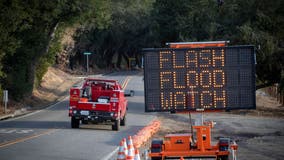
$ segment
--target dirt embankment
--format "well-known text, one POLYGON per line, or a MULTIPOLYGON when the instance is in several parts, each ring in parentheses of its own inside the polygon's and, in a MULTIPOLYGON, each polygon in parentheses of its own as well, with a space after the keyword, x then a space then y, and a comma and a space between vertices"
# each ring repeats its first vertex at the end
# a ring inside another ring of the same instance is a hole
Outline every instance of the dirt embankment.
MULTIPOLYGON (((37 89, 34 90, 32 96, 29 97, 23 100, 23 102, 19 102, 9 101, 7 109, 8 109, 6 114, 10 114, 16 112, 14 111, 22 108, 33 109, 37 109, 42 108, 55 102, 66 96, 69 89, 71 87, 75 84, 79 82, 81 79, 53 67, 50 67, 47 72, 44 76, 40 85, 37 89)), ((1 105, 0 110, 0 116, 3 115, 3 108, 1 105)))
POLYGON ((262 116, 267 117, 273 117, 284 118, 284 106, 279 103, 276 98, 272 97, 266 93, 261 89, 256 91, 256 109, 254 110, 244 110, 232 111, 232 113, 244 115, 262 116))
MULTIPOLYGON (((274 160, 283 159, 284 153, 282 153, 284 141, 284 107, 277 102, 275 98, 271 97, 259 89, 256 93, 256 103, 257 107, 256 110, 245 110, 216 113, 204 113, 204 120, 209 121, 213 120, 217 124, 212 130, 212 143, 214 146, 218 141, 219 137, 229 137, 237 142, 239 147, 238 152, 238 159, 244 160, 248 159, 252 160, 256 160, 260 159, 265 160, 274 160)), ((158 113, 158 119, 162 122, 161 127, 157 134, 155 134, 153 138, 158 139, 162 139, 166 134, 175 133, 192 133, 190 124, 191 122, 188 114, 180 114, 158 113)), ((192 124, 194 125, 196 121, 200 119, 201 114, 196 114, 192 113, 192 124)), ((196 136, 195 133, 192 135, 196 136)))
POLYGON ((38 107, 47 105, 54 102, 63 97, 66 96, 66 93, 69 89, 71 87, 76 83, 80 81, 80 79, 73 76, 58 69, 51 67, 50 67, 48 71, 43 78, 42 82, 40 86, 40 87, 33 91, 33 96, 32 94, 31 98, 26 100, 26 103, 32 106, 33 107, 38 107))
MULTIPOLYGON (((236 115, 245 116, 243 117, 251 116, 257 118, 265 119, 266 118, 275 118, 284 119, 284 106, 277 102, 276 98, 270 96, 261 90, 257 90, 259 91, 256 91, 256 109, 254 110, 239 110, 227 112, 222 113, 222 115, 227 115, 228 117, 236 115)), ((183 116, 172 115, 168 113, 158 113, 158 116, 160 120, 161 120, 163 124, 161 129, 156 136, 157 137, 161 137, 168 133, 181 133, 188 132, 191 130, 190 125, 190 120, 189 116, 181 115, 183 116)), ((210 115, 210 113, 207 114, 210 115)), ((284 124, 283 127, 284 129, 284 124)))

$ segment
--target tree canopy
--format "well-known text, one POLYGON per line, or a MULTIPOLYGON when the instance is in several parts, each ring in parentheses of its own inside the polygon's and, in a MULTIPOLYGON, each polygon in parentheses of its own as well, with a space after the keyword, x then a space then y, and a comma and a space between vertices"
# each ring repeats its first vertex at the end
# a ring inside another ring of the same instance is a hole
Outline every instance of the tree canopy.
POLYGON ((75 47, 69 51, 68 56, 72 70, 74 64, 84 65, 83 51, 89 51, 95 53, 90 56, 91 65, 100 68, 114 67, 119 68, 126 65, 128 58, 133 57, 137 59, 141 58, 140 50, 145 47, 164 47, 166 42, 204 41, 225 40, 230 40, 230 45, 237 45, 250 44, 255 45, 257 57, 256 73, 258 86, 263 87, 278 82, 284 91, 284 73, 283 69, 284 55, 284 9, 284 1, 280 0, 269 1, 261 0, 248 0, 244 1, 232 0, 217 1, 213 0, 126 0, 122 1, 110 0, 60 0, 48 1, 32 0, 1 0, 0 5, 1 9, 0 14, 0 80, 1 88, 9 89, 13 96, 19 99, 25 95, 30 95, 33 88, 39 84, 48 67, 54 64, 58 55, 64 47, 60 42, 67 27, 74 27, 76 31, 74 35, 75 47))

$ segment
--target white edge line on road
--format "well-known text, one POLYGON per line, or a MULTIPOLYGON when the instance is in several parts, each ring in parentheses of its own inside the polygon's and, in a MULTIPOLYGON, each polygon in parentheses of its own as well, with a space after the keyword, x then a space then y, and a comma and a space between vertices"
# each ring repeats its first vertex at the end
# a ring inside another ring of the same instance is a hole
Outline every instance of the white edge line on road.
POLYGON ((6 120, 7 121, 12 121, 20 119, 31 116, 38 113, 42 112, 43 110, 47 110, 53 108, 58 104, 61 103, 69 97, 68 95, 67 97, 66 97, 59 101, 54 104, 53 104, 50 106, 46 108, 33 112, 29 113, 25 115, 10 119, 6 120))
MULTIPOLYGON (((66 97, 52 105, 46 108, 30 113, 26 114, 26 115, 15 118, 9 119, 5 121, 13 121, 19 119, 20 119, 31 116, 38 113, 42 112, 43 110, 47 110, 53 108, 58 104, 63 102, 63 101, 69 97, 70 96, 66 96, 66 97)), ((101 159, 103 160, 110 160, 111 157, 115 155, 114 154, 119 150, 119 147, 116 148, 110 153, 106 156, 101 159)))
POLYGON ((113 149, 115 150, 113 151, 106 156, 101 159, 102 160, 110 160, 110 159, 119 149, 119 147, 115 148, 117 149, 113 149))
MULTIPOLYGON (((6 121, 12 121, 27 117, 28 117, 41 112, 44 110, 46 110, 50 109, 54 107, 58 104, 62 102, 68 98, 69 98, 69 95, 65 97, 64 98, 59 100, 59 101, 54 104, 53 104, 50 106, 46 108, 36 111, 26 114, 25 115, 14 118, 8 119, 4 121, 8 122, 6 121)), ((93 77, 96 77, 103 76, 100 74, 95 76, 93 77)), ((83 82, 79 82, 78 84, 82 83, 83 82)), ((83 77, 85 78, 86 78, 88 77, 83 77)), ((81 78, 82 78, 82 77, 78 77, 81 78)))

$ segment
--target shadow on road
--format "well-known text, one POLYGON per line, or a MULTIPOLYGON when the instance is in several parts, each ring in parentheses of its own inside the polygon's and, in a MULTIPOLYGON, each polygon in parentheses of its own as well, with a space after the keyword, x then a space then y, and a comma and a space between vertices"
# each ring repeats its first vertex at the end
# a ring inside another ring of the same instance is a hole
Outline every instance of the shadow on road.
MULTIPOLYGON (((128 136, 133 136, 140 130, 145 126, 140 125, 142 126, 131 126, 129 129, 128 127, 125 129, 123 129, 116 134, 113 134, 112 138, 107 141, 106 144, 110 145, 119 146, 119 142, 124 138, 126 138, 127 140, 128 136)), ((117 131, 112 131, 115 132, 117 131)))
MULTIPOLYGON (((28 128, 33 129, 72 129, 69 121, 12 121, 14 122, 9 121, 11 122, 1 123, 0 124, 0 129, 5 129, 9 128, 18 129, 24 129, 28 128)), ((86 131, 90 130, 91 131, 96 131, 100 130, 103 131, 103 130, 112 132, 116 132, 118 131, 112 131, 112 127, 111 124, 81 124, 80 127, 81 128, 75 129, 72 130, 78 130, 78 131, 82 130, 86 131)), ((123 126, 122 125, 120 133, 121 131, 127 135, 128 132, 130 136, 131 134, 132 133, 137 132, 139 128, 144 127, 142 126, 131 126, 131 128, 125 130, 123 126)))
POLYGON ((59 129, 70 128, 70 122, 64 121, 9 121, 1 123, 0 124, 0 129, 3 128, 25 128, 42 129, 59 129))

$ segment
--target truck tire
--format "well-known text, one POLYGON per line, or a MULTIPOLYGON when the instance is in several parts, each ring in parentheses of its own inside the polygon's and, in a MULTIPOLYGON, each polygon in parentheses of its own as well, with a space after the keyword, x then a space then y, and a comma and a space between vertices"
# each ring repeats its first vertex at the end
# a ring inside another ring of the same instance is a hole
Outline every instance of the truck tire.
POLYGON ((124 115, 124 116, 120 123, 121 126, 125 126, 126 124, 126 115, 124 115))
POLYGON ((79 126, 80 120, 76 119, 74 118, 76 117, 72 117, 71 120, 71 127, 74 128, 79 128, 79 126))
POLYGON ((162 158, 160 157, 152 157, 151 160, 162 160, 162 158))
POLYGON ((114 124, 112 126, 112 130, 119 131, 120 127, 120 119, 116 120, 115 120, 114 124))

